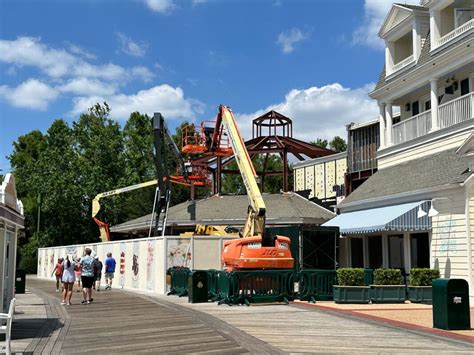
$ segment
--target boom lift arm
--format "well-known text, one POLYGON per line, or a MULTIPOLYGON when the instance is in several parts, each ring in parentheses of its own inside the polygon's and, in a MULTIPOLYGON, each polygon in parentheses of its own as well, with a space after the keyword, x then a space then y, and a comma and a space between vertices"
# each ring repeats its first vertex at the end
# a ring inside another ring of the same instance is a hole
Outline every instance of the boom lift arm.
POLYGON ((289 247, 291 240, 287 237, 279 236, 273 237, 265 233, 265 219, 266 207, 256 181, 256 173, 244 142, 241 136, 230 108, 220 105, 210 148, 210 152, 218 146, 221 129, 221 124, 225 127, 245 186, 249 200, 247 217, 241 239, 232 240, 224 242, 224 249, 222 253, 222 260, 225 268, 229 271, 243 269, 293 268, 294 262, 289 247))

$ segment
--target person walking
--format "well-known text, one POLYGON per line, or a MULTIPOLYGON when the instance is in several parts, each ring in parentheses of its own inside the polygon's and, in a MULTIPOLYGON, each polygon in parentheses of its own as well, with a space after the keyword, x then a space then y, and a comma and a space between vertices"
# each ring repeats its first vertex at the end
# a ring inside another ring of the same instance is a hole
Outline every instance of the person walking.
POLYGON ((55 274, 56 280, 56 292, 57 292, 61 291, 59 289, 60 284, 62 284, 63 264, 63 258, 61 257, 59 257, 51 275, 55 274))
POLYGON ((76 260, 74 272, 75 272, 75 276, 77 285, 77 292, 80 292, 81 284, 81 275, 82 269, 80 263, 80 257, 77 257, 76 260))
POLYGON ((98 256, 95 257, 96 262, 95 273, 95 288, 93 288, 99 292, 100 291, 100 287, 102 274, 103 264, 100 260, 98 256))
POLYGON ((111 290, 112 286, 112 281, 113 281, 116 264, 116 260, 112 257, 112 253, 108 251, 107 256, 107 257, 105 261, 105 275, 106 285, 105 289, 111 290))
POLYGON ((70 261, 69 254, 63 262, 63 273, 62 277, 63 287, 62 300, 61 305, 71 305, 71 301, 73 289, 75 278, 75 265, 74 261, 70 261))
POLYGON ((92 288, 94 281, 94 269, 96 265, 95 259, 91 257, 92 250, 89 248, 85 248, 85 256, 81 257, 80 264, 82 269, 81 274, 81 278, 83 289, 83 299, 82 304, 89 304, 93 301, 92 294, 92 288))

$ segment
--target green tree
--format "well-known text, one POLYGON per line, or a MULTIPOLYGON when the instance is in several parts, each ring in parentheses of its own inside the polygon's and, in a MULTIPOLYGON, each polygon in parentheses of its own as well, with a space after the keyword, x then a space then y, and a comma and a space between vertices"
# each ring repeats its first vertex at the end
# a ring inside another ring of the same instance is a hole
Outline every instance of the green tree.
POLYGON ((310 141, 310 144, 320 147, 324 148, 328 148, 328 141, 324 139, 318 138, 314 141, 310 141))
POLYGON ((339 136, 335 136, 329 143, 329 147, 333 150, 337 152, 342 152, 346 151, 347 147, 346 141, 344 139, 339 136))

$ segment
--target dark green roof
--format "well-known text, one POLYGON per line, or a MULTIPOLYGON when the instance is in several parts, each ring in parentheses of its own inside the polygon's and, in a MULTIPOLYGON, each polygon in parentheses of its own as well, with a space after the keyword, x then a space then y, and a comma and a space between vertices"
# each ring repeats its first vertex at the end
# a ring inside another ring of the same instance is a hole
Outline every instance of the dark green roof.
POLYGON ((455 150, 449 150, 381 169, 374 174, 351 194, 343 200, 339 206, 343 206, 350 203, 370 199, 381 198, 387 196, 405 193, 447 185, 458 184, 464 182, 471 173, 468 169, 468 159, 455 153, 455 150))

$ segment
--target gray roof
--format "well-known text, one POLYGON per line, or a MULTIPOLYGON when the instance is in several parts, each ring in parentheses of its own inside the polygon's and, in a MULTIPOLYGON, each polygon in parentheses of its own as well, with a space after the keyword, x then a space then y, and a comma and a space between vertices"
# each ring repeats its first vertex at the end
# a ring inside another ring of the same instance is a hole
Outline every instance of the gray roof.
MULTIPOLYGON (((197 224, 230 225, 243 225, 246 218, 248 203, 247 195, 215 195, 205 199, 193 201, 189 201, 170 207, 168 214, 167 226, 193 226, 197 224)), ((283 194, 263 194, 263 198, 267 208, 266 215, 268 225, 289 224, 321 224, 335 216, 332 212, 294 193, 287 193, 283 194)), ((140 230, 149 228, 151 214, 132 220, 109 228, 111 232, 126 232, 136 230, 140 230)))
POLYGON ((455 153, 455 149, 438 153, 379 170, 351 194, 341 202, 340 207, 353 202, 410 192, 447 185, 458 184, 464 182, 471 173, 468 169, 468 159, 455 153))

